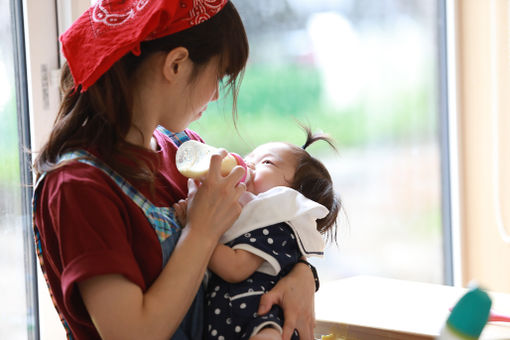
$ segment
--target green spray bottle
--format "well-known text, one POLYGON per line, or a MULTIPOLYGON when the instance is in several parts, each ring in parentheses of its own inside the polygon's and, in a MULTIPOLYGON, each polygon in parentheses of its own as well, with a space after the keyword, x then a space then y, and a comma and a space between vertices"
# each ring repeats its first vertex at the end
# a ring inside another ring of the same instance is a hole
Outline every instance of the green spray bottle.
POLYGON ((437 340, 456 340, 465 339, 467 340, 478 339, 489 318, 492 301, 485 291, 475 286, 469 289, 454 306, 437 340))

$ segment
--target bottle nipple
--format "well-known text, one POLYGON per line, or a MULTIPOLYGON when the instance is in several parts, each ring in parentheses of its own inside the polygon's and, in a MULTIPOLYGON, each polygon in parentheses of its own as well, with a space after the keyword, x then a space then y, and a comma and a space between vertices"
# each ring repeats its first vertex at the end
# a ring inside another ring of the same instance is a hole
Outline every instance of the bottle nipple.
MULTIPOLYGON (((178 149, 176 155, 176 165, 179 172, 186 177, 190 178, 197 179, 205 175, 209 169, 211 156, 218 151, 218 149, 209 145, 194 140, 190 140, 183 143, 178 149)), ((241 165, 245 170, 245 174, 241 180, 241 182, 246 181, 248 174, 248 170, 243 158, 234 153, 230 153, 222 160, 221 167, 221 174, 224 176, 228 175, 233 168, 237 165, 241 165)))

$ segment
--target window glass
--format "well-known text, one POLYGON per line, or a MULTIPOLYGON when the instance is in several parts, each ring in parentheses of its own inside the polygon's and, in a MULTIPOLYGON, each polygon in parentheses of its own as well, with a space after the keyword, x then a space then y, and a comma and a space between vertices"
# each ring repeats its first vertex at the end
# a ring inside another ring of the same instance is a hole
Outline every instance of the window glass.
POLYGON ((223 99, 209 107, 201 120, 192 125, 208 143, 244 154, 260 143, 282 139, 302 146, 305 137, 296 120, 328 133, 337 141, 338 153, 333 152, 325 143, 314 145, 309 151, 324 162, 332 174, 336 190, 345 205, 339 217, 338 245, 329 245, 324 259, 314 260, 322 280, 331 280, 354 275, 367 274, 438 283, 443 283, 443 272, 439 136, 438 129, 438 86, 437 1, 423 0, 324 0, 234 1, 245 22, 250 43, 250 57, 239 96, 237 131, 231 123, 229 99, 223 99))
POLYGON ((26 254, 25 247, 26 231, 23 222, 24 217, 22 211, 22 186, 31 183, 21 183, 19 152, 19 145, 14 64, 14 47, 12 37, 13 28, 11 18, 10 2, 6 0, 0 0, 0 147, 0 289, 1 294, 0 323, 0 339, 30 339, 33 335, 33 316, 34 310, 28 307, 27 298, 27 292, 31 289, 26 281, 31 279, 26 263, 26 254))

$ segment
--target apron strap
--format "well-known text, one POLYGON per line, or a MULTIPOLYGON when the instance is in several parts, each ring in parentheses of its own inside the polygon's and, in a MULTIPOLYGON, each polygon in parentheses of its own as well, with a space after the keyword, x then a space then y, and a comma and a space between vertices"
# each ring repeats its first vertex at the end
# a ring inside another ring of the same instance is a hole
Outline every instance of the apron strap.
POLYGON ((45 262, 42 253, 42 244, 40 236, 39 230, 36 225, 35 221, 36 213, 36 207, 38 199, 39 193, 40 183, 42 183, 44 176, 45 178, 46 172, 40 176, 35 186, 32 201, 32 223, 34 235, 35 248, 38 259, 40 264, 41 270, 45 279, 51 299, 58 314, 61 322, 65 330, 67 339, 72 340, 74 339, 73 335, 69 326, 63 315, 58 307, 57 303, 51 288, 49 284, 49 279, 46 272, 45 262))
POLYGON ((181 227, 176 218, 174 209, 170 207, 157 207, 150 201, 132 185, 119 174, 103 162, 85 150, 77 150, 61 155, 59 162, 71 160, 75 160, 95 167, 107 174, 136 205, 139 206, 149 220, 161 243, 177 232, 180 232, 181 227))
POLYGON ((183 143, 191 139, 190 138, 185 132, 174 133, 168 130, 162 126, 158 124, 157 130, 171 139, 176 146, 180 146, 183 143))

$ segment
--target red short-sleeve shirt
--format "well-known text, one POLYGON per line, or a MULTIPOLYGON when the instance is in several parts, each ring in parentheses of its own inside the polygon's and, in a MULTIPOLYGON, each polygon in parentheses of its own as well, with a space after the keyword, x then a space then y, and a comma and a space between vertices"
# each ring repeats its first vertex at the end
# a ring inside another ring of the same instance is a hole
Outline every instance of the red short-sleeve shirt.
MULTIPOLYGON (((43 259, 48 280, 56 303, 61 313, 66 320, 76 339, 101 339, 89 317, 77 288, 77 282, 102 274, 121 274, 139 286, 144 292, 151 285, 161 272, 162 262, 161 248, 156 234, 142 211, 118 186, 107 174, 92 166, 77 162, 73 162, 47 174, 39 193, 35 218, 40 235, 43 259)), ((160 148, 155 156, 160 166, 156 180, 155 195, 152 201, 156 206, 170 206, 187 195, 187 180, 175 168, 175 154, 177 147, 168 137, 156 130, 154 134, 160 148)), ((201 141, 200 137, 194 132, 187 130, 188 137, 201 141)), ((146 197, 151 197, 146 189, 139 188, 146 197)))

